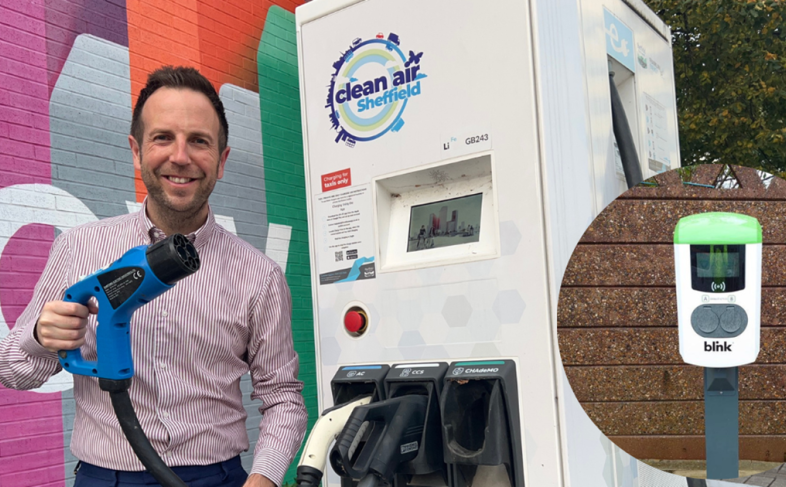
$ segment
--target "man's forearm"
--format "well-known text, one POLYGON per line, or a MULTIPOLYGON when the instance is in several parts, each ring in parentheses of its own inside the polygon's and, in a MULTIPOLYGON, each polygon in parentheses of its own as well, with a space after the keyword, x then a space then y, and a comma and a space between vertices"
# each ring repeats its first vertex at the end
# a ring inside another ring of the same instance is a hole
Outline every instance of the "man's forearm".
POLYGON ((301 445, 307 425, 307 414, 302 393, 303 383, 297 379, 299 367, 298 357, 294 349, 291 327, 291 298, 283 273, 279 267, 274 267, 259 298, 252 309, 253 320, 249 327, 251 334, 248 347, 249 364, 253 387, 252 398, 262 401, 259 439, 256 446, 252 473, 262 474, 276 483, 280 483, 301 445))
MULTIPOLYGON (((307 414, 302 396, 299 392, 292 390, 285 393, 280 393, 276 396, 283 396, 287 399, 264 409, 262 419, 260 423, 260 432, 255 451, 254 463, 251 472, 264 475, 276 483, 280 482, 293 460, 302 443, 307 425, 307 414)), ((265 401, 272 402, 271 397, 261 399, 265 401)))
MULTIPOLYGON (((41 347, 32 335, 32 330, 21 324, 24 314, 17 323, 17 327, 0 342, 0 384, 7 388, 21 390, 31 390, 42 386, 49 378, 60 370, 59 363, 55 354, 41 347)), ((29 326, 35 327, 35 323, 29 326)))

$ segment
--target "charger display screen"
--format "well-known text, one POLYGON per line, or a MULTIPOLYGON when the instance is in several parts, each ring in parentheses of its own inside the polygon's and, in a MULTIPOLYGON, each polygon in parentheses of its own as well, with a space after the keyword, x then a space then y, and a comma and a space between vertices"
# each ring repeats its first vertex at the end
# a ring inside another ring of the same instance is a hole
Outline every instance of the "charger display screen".
POLYGON ((745 288, 745 245, 690 245, 692 289, 704 292, 735 292, 745 288))
POLYGON ((410 252, 462 244, 478 242, 480 238, 480 229, 483 199, 482 193, 417 205, 411 208, 407 252, 410 252))
POLYGON ((739 254, 735 252, 734 253, 728 252, 724 254, 712 254, 708 252, 696 253, 696 266, 697 276, 701 278, 716 278, 739 277, 740 273, 739 262, 739 254))

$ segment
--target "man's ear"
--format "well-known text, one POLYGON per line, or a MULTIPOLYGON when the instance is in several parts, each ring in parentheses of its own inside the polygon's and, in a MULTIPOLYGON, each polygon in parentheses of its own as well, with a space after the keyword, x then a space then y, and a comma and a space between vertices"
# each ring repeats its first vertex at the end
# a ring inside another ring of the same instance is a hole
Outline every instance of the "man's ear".
POLYGON ((141 162, 140 149, 139 145, 136 140, 132 135, 129 135, 128 138, 129 143, 132 153, 134 168, 137 170, 141 171, 141 162))
POLYGON ((224 167, 230 152, 230 147, 226 147, 220 156, 219 163, 217 179, 221 179, 223 176, 224 171, 224 167))

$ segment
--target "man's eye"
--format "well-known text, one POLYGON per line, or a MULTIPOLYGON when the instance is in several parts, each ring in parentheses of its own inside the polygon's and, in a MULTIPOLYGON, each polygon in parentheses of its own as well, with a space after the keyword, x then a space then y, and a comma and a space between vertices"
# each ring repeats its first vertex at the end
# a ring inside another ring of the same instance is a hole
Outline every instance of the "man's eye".
POLYGON ((194 142, 201 145, 206 145, 210 143, 205 139, 201 138, 197 138, 193 140, 195 141, 194 142))
POLYGON ((154 141, 168 140, 170 138, 166 135, 162 134, 158 135, 155 135, 153 138, 154 141))

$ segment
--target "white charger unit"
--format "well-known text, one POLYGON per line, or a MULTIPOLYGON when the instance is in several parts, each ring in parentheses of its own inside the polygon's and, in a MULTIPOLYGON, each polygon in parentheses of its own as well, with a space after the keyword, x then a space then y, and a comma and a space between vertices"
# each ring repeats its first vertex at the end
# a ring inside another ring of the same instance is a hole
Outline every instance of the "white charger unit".
POLYGON ((755 218, 740 214, 716 212, 693 215, 680 219, 674 231, 676 290, 677 298, 680 354, 686 363, 706 367, 721 368, 741 366, 756 361, 760 347, 760 323, 762 232, 760 224, 755 218))
MULTIPOLYGON (((616 479, 636 474, 636 462, 623 454, 589 421, 568 385, 558 355, 556 321, 559 285, 573 249, 594 217, 626 189, 615 168, 610 96, 609 59, 616 61, 614 81, 626 111, 644 178, 680 164, 670 29, 640 0, 515 0, 454 2, 447 0, 314 0, 297 8, 296 18, 315 334, 315 356, 320 409, 332 406, 331 379, 344 365, 515 360, 520 373, 516 376, 524 479, 527 486, 570 487, 607 484, 605 465, 614 465, 616 479)), ((339 485, 329 472, 326 485, 339 485)))

